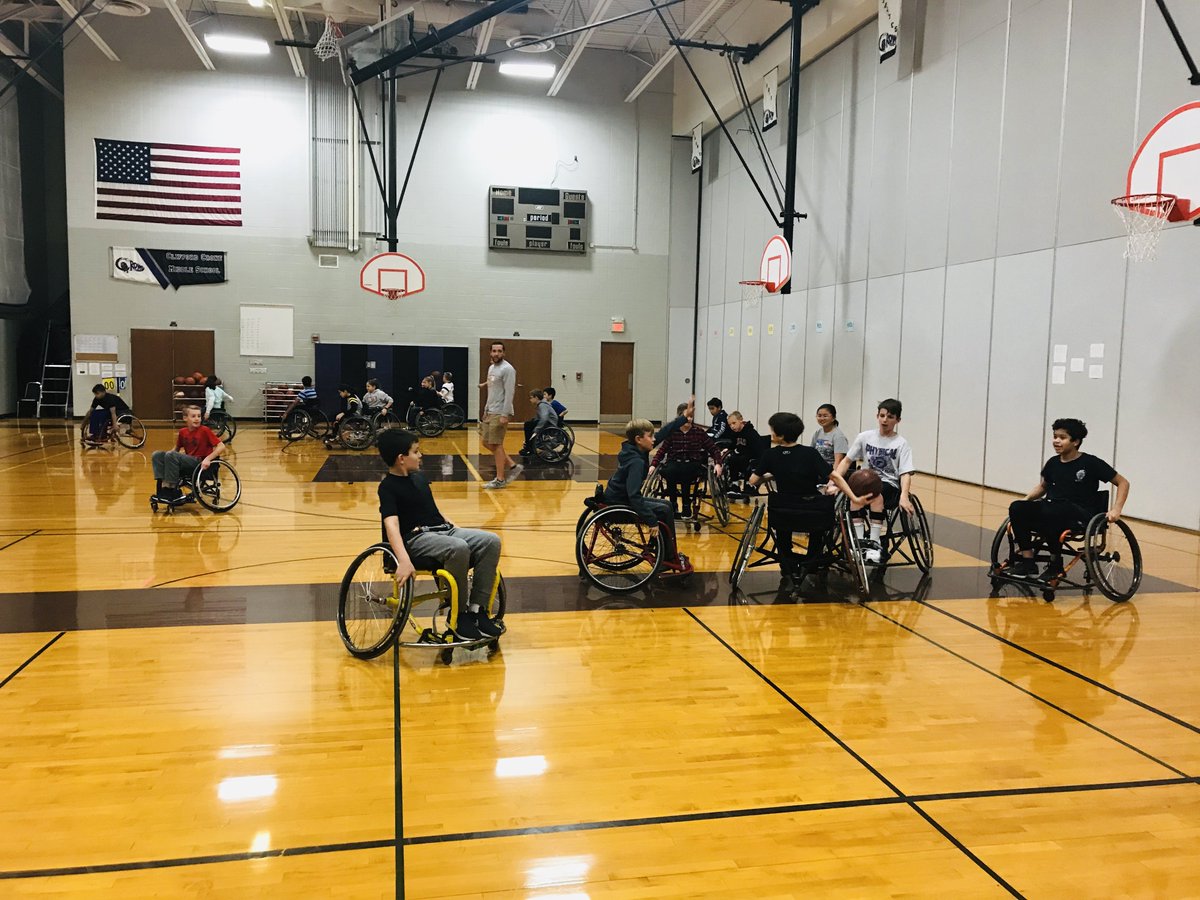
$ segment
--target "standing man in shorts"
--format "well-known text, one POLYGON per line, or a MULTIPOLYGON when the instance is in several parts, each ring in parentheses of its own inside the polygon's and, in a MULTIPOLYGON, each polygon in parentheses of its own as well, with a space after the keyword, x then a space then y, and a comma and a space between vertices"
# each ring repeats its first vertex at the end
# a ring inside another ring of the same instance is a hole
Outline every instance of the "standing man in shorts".
POLYGON ((517 380, 515 369, 505 359, 505 344, 499 340, 491 343, 490 354, 491 364, 488 369, 486 379, 479 387, 487 386, 487 397, 480 421, 481 442, 494 454, 496 477, 482 486, 486 489, 497 489, 505 487, 522 472, 523 465, 515 463, 505 450, 504 441, 508 424, 514 412, 514 399, 517 380), (510 466, 511 474, 506 478, 510 466))

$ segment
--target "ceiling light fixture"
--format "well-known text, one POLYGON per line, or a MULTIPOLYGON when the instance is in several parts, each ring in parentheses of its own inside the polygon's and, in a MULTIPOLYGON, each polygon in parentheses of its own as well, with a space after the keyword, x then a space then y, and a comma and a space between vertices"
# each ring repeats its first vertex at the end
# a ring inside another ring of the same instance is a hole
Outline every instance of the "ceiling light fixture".
POLYGON ((247 0, 252 7, 261 8, 265 6, 265 0, 247 0))
POLYGON ((554 78, 556 71, 556 65, 548 63, 513 62, 501 62, 498 68, 499 74, 515 77, 542 80, 548 80, 554 78))
POLYGON ((204 43, 215 52, 246 55, 268 55, 270 51, 270 46, 265 40, 258 38, 243 37, 221 34, 205 34, 204 43))

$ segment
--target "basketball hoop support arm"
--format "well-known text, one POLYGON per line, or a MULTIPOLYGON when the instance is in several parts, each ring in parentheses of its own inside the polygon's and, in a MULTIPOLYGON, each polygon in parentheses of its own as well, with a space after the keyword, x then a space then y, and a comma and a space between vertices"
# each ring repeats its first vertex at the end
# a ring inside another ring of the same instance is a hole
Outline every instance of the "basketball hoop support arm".
POLYGON ((1168 28, 1190 72, 1189 83, 1195 86, 1200 86, 1200 73, 1190 53, 1164 0, 1156 0, 1157 5, 1168 28))
MULTIPOLYGON (((784 239, 790 251, 794 249, 794 221, 802 215, 795 210, 796 184, 796 171, 799 121, 799 91, 802 18, 805 11, 811 4, 801 0, 791 0, 792 19, 791 28, 791 49, 787 132, 784 205, 781 216, 784 239)), ((791 279, 782 286, 781 294, 791 294, 791 279)))

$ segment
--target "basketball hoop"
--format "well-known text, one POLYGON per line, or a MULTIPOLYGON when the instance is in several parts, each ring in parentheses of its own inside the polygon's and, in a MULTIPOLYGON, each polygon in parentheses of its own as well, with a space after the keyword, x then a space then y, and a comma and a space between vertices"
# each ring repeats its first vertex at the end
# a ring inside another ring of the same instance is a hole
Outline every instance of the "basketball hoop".
POLYGON ((340 28, 331 17, 327 17, 325 30, 314 46, 314 52, 319 60, 326 61, 339 54, 339 41, 344 37, 340 28))
POLYGON ((741 289, 741 298, 744 303, 748 303, 751 308, 757 307, 766 293, 774 293, 777 286, 771 282, 759 280, 744 280, 739 282, 741 289))
POLYGON ((1154 260, 1161 231, 1175 209, 1177 197, 1171 194, 1150 193, 1127 195, 1115 198, 1110 202, 1127 229, 1128 243, 1124 254, 1125 258, 1138 262, 1154 260))
POLYGON ((394 289, 385 289, 382 293, 391 301, 397 300, 404 295, 402 291, 394 289))

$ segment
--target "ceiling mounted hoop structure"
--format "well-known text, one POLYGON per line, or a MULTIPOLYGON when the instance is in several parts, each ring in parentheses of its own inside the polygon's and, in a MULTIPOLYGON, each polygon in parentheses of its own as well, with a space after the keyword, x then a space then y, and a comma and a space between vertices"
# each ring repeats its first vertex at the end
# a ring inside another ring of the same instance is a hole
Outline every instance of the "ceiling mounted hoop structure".
POLYGON ((1162 230, 1176 209, 1178 199, 1177 195, 1156 193, 1122 195, 1111 200, 1111 204, 1127 230, 1128 241, 1124 254, 1124 258, 1137 262, 1152 261, 1156 259, 1159 240, 1162 230))
POLYGON ((325 30, 314 46, 314 53, 318 59, 324 62, 339 55, 339 43, 344 36, 342 30, 331 17, 326 17, 326 25, 325 30))

